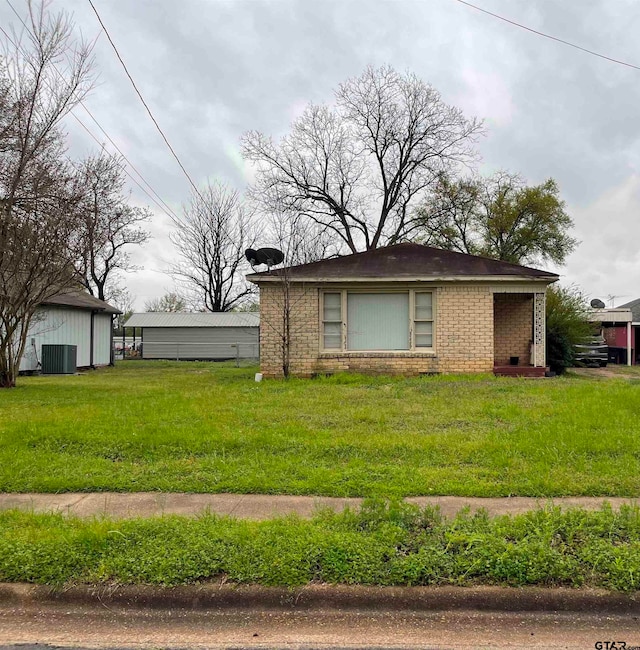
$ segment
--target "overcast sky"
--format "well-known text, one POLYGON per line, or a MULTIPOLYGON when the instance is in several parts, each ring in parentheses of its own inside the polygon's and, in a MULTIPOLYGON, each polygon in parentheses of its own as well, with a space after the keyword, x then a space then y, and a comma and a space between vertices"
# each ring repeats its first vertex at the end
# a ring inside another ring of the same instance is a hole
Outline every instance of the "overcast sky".
MULTIPOLYGON (((615 305, 640 296, 640 71, 618 65, 524 31, 451 0, 98 0, 94 1, 132 75, 187 169, 198 184, 216 178, 243 190, 251 174, 240 155, 239 137, 250 128, 279 137, 308 102, 332 102, 332 92, 342 80, 360 74, 367 65, 389 64, 401 72, 411 71, 437 88, 447 102, 485 120, 488 135, 480 141, 481 171, 503 169, 521 173, 530 184, 555 177, 575 224, 574 234, 582 243, 560 271, 564 283, 576 283, 591 297, 617 296, 615 305)), ((100 83, 86 103, 106 131, 159 194, 176 212, 189 196, 189 185, 141 104, 103 34, 95 45, 100 83)), ((633 0, 475 0, 475 4, 536 29, 640 66, 640 2, 633 0)), ((169 219, 132 183, 133 201, 153 208, 153 240, 133 256, 145 269, 124 278, 139 308, 172 287, 171 279, 161 272, 174 255, 167 238, 169 219)), ((52 7, 72 11, 77 27, 90 39, 101 32, 88 0, 53 0, 52 7)), ((80 157, 97 150, 97 143, 71 119, 66 121, 72 157, 80 157)), ((4 26, 17 21, 5 0, 0 0, 0 21, 4 26)), ((106 140, 80 107, 75 112, 93 130, 100 141, 106 140)), ((24 14, 26 0, 10 0, 24 14)))

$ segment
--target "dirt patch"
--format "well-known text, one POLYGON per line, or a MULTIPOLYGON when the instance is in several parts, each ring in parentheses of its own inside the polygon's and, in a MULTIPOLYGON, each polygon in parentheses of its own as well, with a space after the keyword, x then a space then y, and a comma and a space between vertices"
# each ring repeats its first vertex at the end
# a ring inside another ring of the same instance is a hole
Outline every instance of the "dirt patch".
POLYGON ((607 367, 587 368, 572 368, 570 372, 577 375, 587 377, 599 379, 624 379, 631 380, 640 378, 634 374, 630 374, 625 368, 612 367, 608 366, 607 367))

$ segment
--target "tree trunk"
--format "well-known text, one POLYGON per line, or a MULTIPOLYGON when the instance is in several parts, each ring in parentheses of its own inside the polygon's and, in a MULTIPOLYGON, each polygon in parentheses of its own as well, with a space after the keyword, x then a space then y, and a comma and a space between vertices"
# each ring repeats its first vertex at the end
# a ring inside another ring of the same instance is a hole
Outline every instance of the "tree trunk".
POLYGON ((16 384, 17 369, 11 357, 12 354, 10 346, 0 351, 0 389, 5 388, 13 388, 16 384))
POLYGON ((16 379, 13 372, 7 371, 0 371, 0 389, 5 388, 12 388, 16 386, 16 379))

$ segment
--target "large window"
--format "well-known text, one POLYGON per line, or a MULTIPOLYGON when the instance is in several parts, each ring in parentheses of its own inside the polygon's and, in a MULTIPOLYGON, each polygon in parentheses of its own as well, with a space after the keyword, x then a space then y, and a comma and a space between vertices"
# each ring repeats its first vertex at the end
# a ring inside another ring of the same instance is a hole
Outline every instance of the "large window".
POLYGON ((349 351, 392 351, 429 350, 433 348, 434 336, 434 317, 433 294, 428 291, 395 291, 381 292, 351 291, 343 290, 322 293, 322 346, 324 350, 349 351))

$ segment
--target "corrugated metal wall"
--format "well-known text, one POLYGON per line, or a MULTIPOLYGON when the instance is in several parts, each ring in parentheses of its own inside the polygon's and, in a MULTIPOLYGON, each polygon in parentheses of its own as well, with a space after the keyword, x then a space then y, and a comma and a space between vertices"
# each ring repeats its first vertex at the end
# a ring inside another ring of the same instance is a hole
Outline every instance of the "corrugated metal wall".
POLYGON ((94 319, 94 364, 98 366, 110 364, 111 359, 111 338, 112 318, 110 314, 106 314, 96 313, 94 319))
POLYGON ((257 327, 219 327, 211 328, 203 327, 177 328, 143 328, 143 348, 142 357, 146 359, 226 359, 238 357, 243 358, 257 358, 259 353, 259 339, 257 327))
MULTIPOLYGON (((77 346, 77 367, 90 366, 91 311, 61 308, 49 306, 37 309, 37 321, 32 323, 28 336, 26 349, 20 367, 20 371, 31 371, 37 369, 37 364, 41 357, 41 348, 43 344, 65 344, 77 346)), ((106 314, 96 314, 94 322, 94 365, 107 365, 110 361, 110 338, 111 316, 106 314)))

